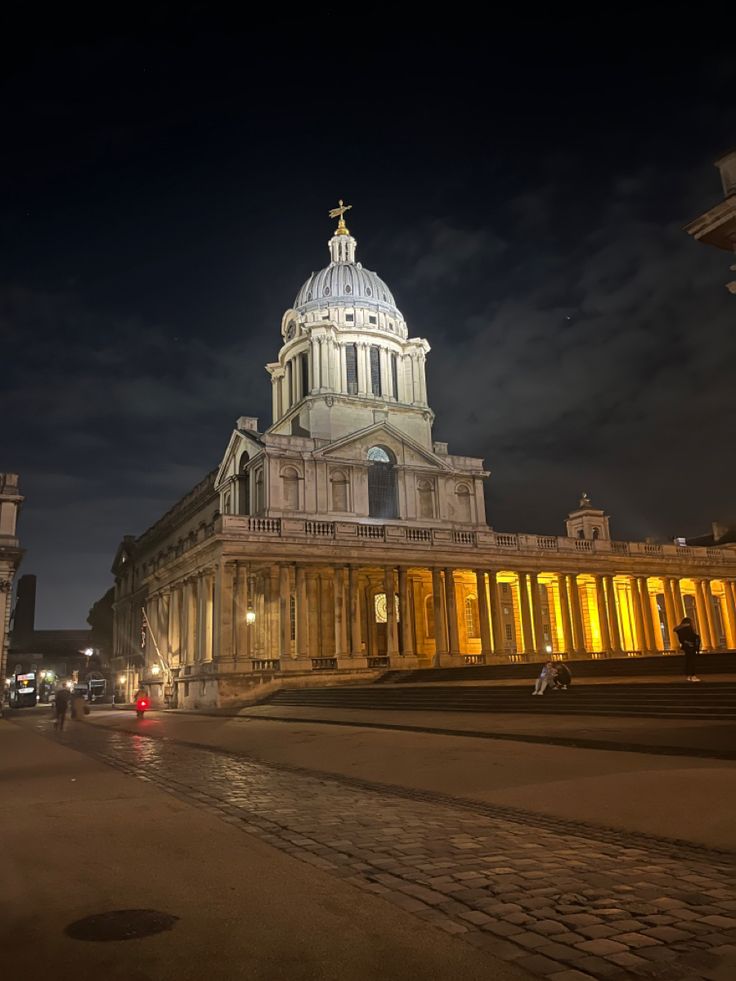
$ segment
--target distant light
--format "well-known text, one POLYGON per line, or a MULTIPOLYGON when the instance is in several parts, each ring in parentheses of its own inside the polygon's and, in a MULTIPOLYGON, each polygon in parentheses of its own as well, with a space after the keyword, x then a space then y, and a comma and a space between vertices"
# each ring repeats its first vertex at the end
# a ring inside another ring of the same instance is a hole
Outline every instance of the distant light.
POLYGON ((46 675, 46 671, 43 671, 43 669, 40 673, 40 677, 41 679, 45 679, 46 675))
POLYGON ((93 656, 94 653, 94 649, 90 648, 88 648, 84 650, 84 652, 85 656, 89 657, 93 656))
POLYGON ((74 682, 72 681, 67 681, 66 683, 66 687, 71 690, 74 686, 74 682))
POLYGON ((546 645, 545 649, 547 653, 552 653, 553 648, 552 647, 550 644, 546 645))
POLYGON ((118 679, 118 680, 121 685, 126 683, 126 676, 123 674, 121 674, 118 679))
POLYGON ((160 665, 156 663, 152 665, 151 670, 152 674, 157 675, 159 674, 161 670, 160 665))
POLYGON ((246 613, 245 620, 248 625, 252 625, 256 619, 256 615, 255 611, 251 608, 249 608, 246 613))

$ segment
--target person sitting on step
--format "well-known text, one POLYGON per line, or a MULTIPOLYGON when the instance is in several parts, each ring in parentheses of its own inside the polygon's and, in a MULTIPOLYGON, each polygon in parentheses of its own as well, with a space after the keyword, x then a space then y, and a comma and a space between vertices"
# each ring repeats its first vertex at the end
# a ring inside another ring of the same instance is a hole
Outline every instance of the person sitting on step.
POLYGON ((568 666, 563 662, 556 662, 555 667, 554 688, 557 689, 566 690, 572 685, 572 675, 568 666))
POLYGON ((542 668, 539 676, 536 681, 532 694, 535 695, 543 695, 549 684, 553 683, 556 674, 555 667, 552 661, 548 661, 542 668))

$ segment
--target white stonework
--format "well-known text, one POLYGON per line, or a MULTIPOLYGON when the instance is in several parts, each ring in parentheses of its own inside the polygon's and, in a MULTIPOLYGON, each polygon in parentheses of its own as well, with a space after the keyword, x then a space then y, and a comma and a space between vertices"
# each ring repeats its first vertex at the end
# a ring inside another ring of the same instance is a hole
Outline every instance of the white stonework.
POLYGON ((282 318, 279 358, 267 366, 272 386, 272 424, 262 430, 253 416, 239 417, 218 467, 139 538, 125 538, 112 565, 116 580, 114 647, 123 696, 144 681, 155 699, 190 708, 236 702, 260 685, 306 683, 323 677, 364 678, 388 666, 407 668, 553 656, 598 656, 664 652, 676 649, 674 625, 686 612, 698 622, 705 649, 736 648, 736 554, 729 549, 612 541, 608 517, 585 496, 567 518, 567 536, 504 534, 487 527, 483 486, 488 474, 481 459, 451 455, 446 444, 433 441, 425 372, 428 342, 412 336, 384 280, 356 263, 356 243, 341 219, 325 269, 311 274, 282 318))

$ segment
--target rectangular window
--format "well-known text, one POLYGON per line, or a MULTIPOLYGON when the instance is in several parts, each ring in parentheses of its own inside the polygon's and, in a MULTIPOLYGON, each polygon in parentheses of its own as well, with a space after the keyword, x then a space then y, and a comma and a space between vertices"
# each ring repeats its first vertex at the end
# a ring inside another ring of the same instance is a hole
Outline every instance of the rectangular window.
POLYGON ((358 390, 357 363, 357 344, 349 344, 345 346, 346 369, 347 390, 349 394, 357 394, 358 390))
POLYGON ((296 606, 295 597, 292 593, 289 598, 290 626, 290 640, 293 642, 296 638, 296 606))
POLYGON ((398 372, 397 355, 392 353, 390 356, 391 362, 391 370, 392 382, 393 396, 397 401, 399 396, 398 387, 398 372))
POLYGON ((289 406, 295 402, 294 396, 293 373, 292 362, 288 360, 286 367, 286 385, 288 402, 289 406))
POLYGON ((513 641, 512 625, 510 624, 506 624, 505 627, 506 641, 513 641))
POLYGON ((377 320, 376 316, 370 315, 369 316, 369 323, 374 325, 377 324, 377 320))
POLYGON ((371 384, 371 390, 374 395, 381 395, 381 378, 380 355, 380 348, 373 346, 370 349, 370 362, 371 384))
POLYGON ((310 390, 309 381, 309 372, 308 353, 300 353, 301 388, 301 397, 303 398, 308 395, 310 390))
POLYGON ((352 313, 347 313, 346 312, 345 317, 346 322, 353 322, 354 320, 354 314, 352 313))

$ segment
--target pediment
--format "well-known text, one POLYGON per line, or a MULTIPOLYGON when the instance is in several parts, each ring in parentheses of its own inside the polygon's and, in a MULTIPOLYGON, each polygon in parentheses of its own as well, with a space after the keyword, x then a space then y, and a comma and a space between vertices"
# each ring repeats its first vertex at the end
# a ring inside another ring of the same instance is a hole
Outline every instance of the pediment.
POLYGON ((219 490, 222 483, 236 473, 243 451, 247 451, 251 457, 262 451, 263 447, 260 441, 256 435, 242 430, 234 430, 232 434, 215 479, 215 489, 219 490))
POLYGON ((450 469, 447 462, 387 422, 379 422, 372 426, 336 441, 318 450, 314 454, 316 458, 345 462, 365 462, 370 447, 383 446, 391 450, 400 466, 428 468, 445 471, 450 469))

